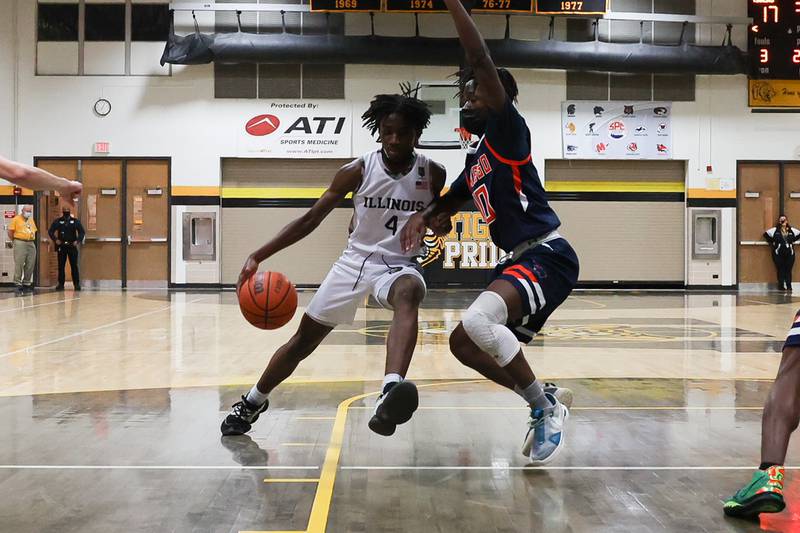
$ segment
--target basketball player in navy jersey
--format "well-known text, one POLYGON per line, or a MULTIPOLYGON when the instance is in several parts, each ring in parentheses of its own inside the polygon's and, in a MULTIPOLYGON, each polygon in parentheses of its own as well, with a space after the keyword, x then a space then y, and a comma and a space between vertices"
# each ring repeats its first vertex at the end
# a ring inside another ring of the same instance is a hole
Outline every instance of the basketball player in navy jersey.
POLYGON ((495 269, 494 280, 466 311, 450 338, 451 351, 463 363, 499 384, 514 390, 527 401, 531 409, 531 417, 522 452, 536 465, 552 461, 564 445, 564 426, 568 416, 567 395, 561 396, 537 380, 520 347, 520 341, 529 342, 540 330, 549 316, 568 296, 577 282, 579 270, 578 258, 568 242, 556 232, 561 222, 550 206, 531 157, 531 136, 525 121, 514 105, 518 92, 515 80, 507 70, 496 68, 480 33, 459 0, 445 0, 456 27, 469 67, 460 74, 463 93, 462 126, 481 139, 467 154, 465 169, 448 192, 410 220, 402 234, 403 244, 410 249, 418 245, 428 225, 437 231, 436 221, 442 213, 453 214, 471 198, 489 227, 493 243, 508 253, 508 258, 495 269))
POLYGON ((426 291, 425 283, 414 258, 420 249, 402 249, 399 232, 412 215, 426 207, 440 192, 445 182, 445 168, 414 150, 423 131, 429 124, 431 112, 424 102, 408 95, 376 95, 363 117, 364 125, 373 135, 377 132, 382 146, 343 166, 333 179, 332 183, 306 214, 291 222, 247 258, 239 278, 239 286, 257 271, 260 263, 307 236, 352 192, 354 211, 347 247, 333 266, 307 307, 296 332, 289 341, 275 352, 258 382, 233 407, 221 424, 221 434, 228 436, 245 434, 269 405, 268 397, 272 390, 292 374, 301 361, 311 354, 337 325, 352 323, 359 306, 370 293, 380 305, 394 312, 387 339, 385 375, 374 413, 369 422, 370 429, 386 437, 394 433, 397 425, 408 422, 418 404, 418 394, 415 385, 405 379, 416 343, 418 331, 418 309, 426 291))

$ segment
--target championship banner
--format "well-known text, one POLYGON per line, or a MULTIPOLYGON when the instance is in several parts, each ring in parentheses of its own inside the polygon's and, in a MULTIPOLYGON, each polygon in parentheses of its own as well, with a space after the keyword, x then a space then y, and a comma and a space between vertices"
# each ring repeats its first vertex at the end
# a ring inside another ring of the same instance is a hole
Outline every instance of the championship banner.
POLYGON ((307 158, 330 157, 350 157, 352 152, 352 105, 343 102, 325 101, 270 102, 266 100, 252 115, 243 115, 238 126, 237 152, 239 157, 296 157, 307 158))
POLYGON ((749 80, 749 106, 754 107, 777 108, 800 108, 800 81, 796 80, 749 80))
POLYGON ((419 258, 419 264, 423 269, 426 282, 431 288, 456 287, 471 287, 482 288, 487 285, 492 271, 505 254, 491 242, 489 228, 478 211, 461 211, 452 218, 453 229, 447 236, 439 237, 429 234, 424 239, 426 250, 425 254, 419 258))
POLYGON ((605 102, 570 101, 562 103, 562 128, 563 157, 567 159, 671 159, 673 146, 671 131, 671 103, 663 102, 605 102))

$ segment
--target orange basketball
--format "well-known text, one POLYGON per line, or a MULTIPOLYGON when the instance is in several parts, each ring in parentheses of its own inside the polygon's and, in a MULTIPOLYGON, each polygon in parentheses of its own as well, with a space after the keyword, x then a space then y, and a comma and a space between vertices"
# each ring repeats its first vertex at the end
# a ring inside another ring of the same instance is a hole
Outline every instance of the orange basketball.
POLYGON ((297 306, 297 294, 294 286, 282 273, 274 272, 258 272, 242 285, 238 292, 238 297, 240 309, 246 320, 258 328, 269 330, 280 328, 291 320, 295 313, 297 306))

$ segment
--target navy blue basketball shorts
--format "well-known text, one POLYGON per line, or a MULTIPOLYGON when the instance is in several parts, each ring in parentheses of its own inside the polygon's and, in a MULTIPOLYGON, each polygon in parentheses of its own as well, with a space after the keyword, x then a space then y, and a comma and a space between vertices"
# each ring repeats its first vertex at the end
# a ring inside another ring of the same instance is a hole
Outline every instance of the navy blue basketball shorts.
POLYGON ((551 314, 565 301, 577 283, 579 272, 579 262, 576 254, 566 239, 560 238, 532 248, 510 262, 498 264, 493 273, 492 280, 503 279, 513 284, 522 299, 523 315, 522 319, 506 324, 521 342, 528 343, 538 334, 551 314))

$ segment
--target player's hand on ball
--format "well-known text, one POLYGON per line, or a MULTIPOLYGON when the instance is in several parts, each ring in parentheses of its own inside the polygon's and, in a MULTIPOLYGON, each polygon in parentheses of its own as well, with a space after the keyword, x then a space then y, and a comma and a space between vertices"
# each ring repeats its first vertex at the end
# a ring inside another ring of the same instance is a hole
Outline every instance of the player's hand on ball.
POLYGON ((452 221, 451 216, 447 213, 441 213, 435 217, 429 222, 428 227, 433 231, 436 236, 444 236, 448 234, 452 231, 452 221))
POLYGON ((421 213, 416 213, 411 216, 401 232, 401 246, 405 253, 421 246, 427 228, 424 218, 421 213))
POLYGON ((242 269, 239 276, 237 283, 237 292, 242 285, 242 284, 254 275, 258 270, 259 262, 254 259, 253 256, 248 256, 242 269))

